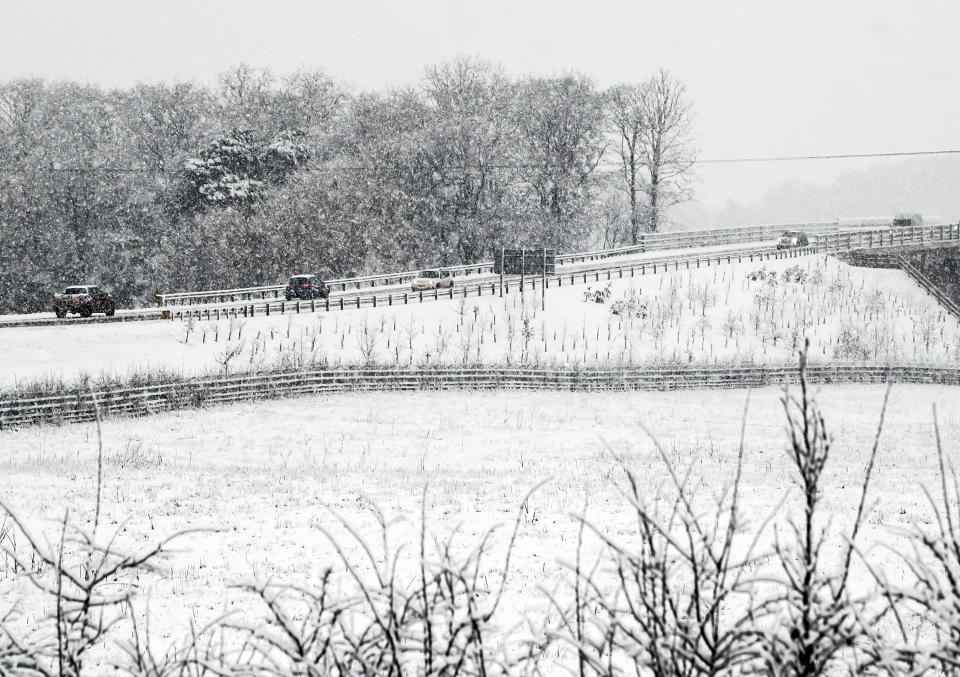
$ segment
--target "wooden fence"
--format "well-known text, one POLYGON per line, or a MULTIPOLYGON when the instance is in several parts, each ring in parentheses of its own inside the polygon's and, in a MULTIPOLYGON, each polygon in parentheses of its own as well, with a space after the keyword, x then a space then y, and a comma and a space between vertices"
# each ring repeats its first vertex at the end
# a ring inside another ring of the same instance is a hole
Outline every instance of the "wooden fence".
MULTIPOLYGON (((340 368, 178 379, 144 386, 121 386, 90 391, 80 389, 46 396, 0 395, 0 429, 41 424, 59 424, 95 421, 98 409, 102 417, 149 415, 165 411, 244 401, 351 392, 380 391, 463 390, 481 391, 502 390, 610 391, 645 390, 663 391, 708 388, 744 389, 798 382, 797 367, 755 366, 674 366, 670 365, 607 370, 499 367, 340 368)), ((903 366, 834 364, 808 366, 807 377, 811 383, 914 383, 960 385, 960 369, 921 365, 903 366)))

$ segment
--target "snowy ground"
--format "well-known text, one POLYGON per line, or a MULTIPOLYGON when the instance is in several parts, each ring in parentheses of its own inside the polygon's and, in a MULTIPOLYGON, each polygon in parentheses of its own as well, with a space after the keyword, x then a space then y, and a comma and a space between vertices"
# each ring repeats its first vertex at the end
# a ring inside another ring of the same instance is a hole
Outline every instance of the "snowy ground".
MULTIPOLYGON (((575 514, 588 502, 588 514, 609 533, 629 539, 633 523, 616 488, 615 456, 637 472, 646 495, 663 488, 667 475, 640 423, 653 430, 675 465, 691 468, 699 495, 715 496, 731 481, 746 391, 647 393, 380 393, 263 402, 104 423, 103 524, 107 530, 121 528, 120 547, 140 549, 181 528, 208 527, 219 531, 184 538, 181 551, 165 560, 162 575, 137 581, 138 589, 149 594, 155 638, 163 645, 183 632, 187 621, 201 622, 224 610, 248 614, 256 611, 252 601, 228 585, 254 579, 312 584, 327 565, 341 571, 321 526, 344 538, 329 510, 339 512, 373 539, 369 504, 374 501, 395 521, 390 531, 393 544, 415 543, 423 486, 427 487, 428 531, 442 536, 459 527, 461 549, 472 547, 486 528, 511 521, 527 489, 549 477, 524 514, 504 623, 523 612, 540 613, 548 608, 540 588, 554 589, 576 536, 575 514)), ((57 521, 67 509, 76 523, 90 527, 95 499, 97 429, 91 425, 34 428, 0 433, 0 498, 51 542, 57 541, 57 521)), ((922 487, 936 487, 931 405, 937 403, 944 444, 947 450, 960 450, 960 401, 954 388, 934 386, 897 386, 893 391, 872 496, 882 498, 870 514, 863 542, 898 541, 893 529, 929 518, 922 487)), ((823 500, 836 519, 830 530, 836 534, 848 523, 857 499, 857 483, 874 435, 884 388, 860 385, 823 387, 820 398, 836 441, 823 500)), ((743 497, 744 512, 755 526, 789 493, 781 518, 798 507, 785 449, 784 421, 775 387, 752 393, 747 423, 743 497)), ((42 610, 32 586, 0 565, 0 615, 13 603, 27 613, 20 621, 28 624, 42 610)), ((869 554, 894 579, 904 566, 885 550, 869 554)), ((488 565, 495 576, 502 564, 502 537, 488 565)))
POLYGON ((549 290, 544 311, 538 294, 485 297, 352 311, 185 323, 179 321, 4 329, 0 335, 0 387, 43 378, 68 379, 104 373, 118 376, 160 368, 188 373, 249 370, 279 365, 293 367, 316 362, 334 365, 374 362, 390 365, 449 363, 596 365, 609 366, 659 361, 709 363, 725 362, 792 363, 804 337, 811 338, 813 361, 955 364, 960 360, 960 326, 902 271, 852 268, 829 257, 812 256, 766 263, 724 265, 612 281, 607 303, 584 302, 584 291, 606 289, 607 281, 549 290), (646 308, 646 317, 625 318, 611 314, 611 304, 632 299, 646 308), (783 281, 783 271, 796 266, 808 276, 804 282, 783 281), (747 277, 761 268, 776 273, 776 284, 747 277))

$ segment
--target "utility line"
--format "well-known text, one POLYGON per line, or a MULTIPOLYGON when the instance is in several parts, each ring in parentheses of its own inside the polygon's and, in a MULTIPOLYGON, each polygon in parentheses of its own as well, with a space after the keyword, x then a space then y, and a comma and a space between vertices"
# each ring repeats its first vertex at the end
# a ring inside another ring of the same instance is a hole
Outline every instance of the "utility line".
POLYGON ((920 151, 873 153, 857 153, 845 154, 793 156, 751 157, 697 160, 695 164, 740 163, 765 162, 815 160, 849 159, 856 158, 906 157, 911 156, 926 156, 956 154, 960 154, 960 149, 952 149, 948 150, 920 151))
MULTIPOLYGON (((722 164, 822 160, 950 155, 960 154, 960 149, 945 149, 947 150, 839 154, 755 157, 697 159, 693 164, 722 164)), ((140 173, 161 175, 178 173, 182 168, 163 170, 141 167, 90 166, 86 167, 66 167, 49 166, 40 168, 44 171, 68 173, 140 173)), ((493 163, 480 166, 447 166, 442 169, 454 171, 532 169, 543 167, 543 164, 527 163, 514 163, 506 164, 493 163)), ((334 164, 321 167, 300 167, 296 171, 325 172, 350 171, 374 171, 390 165, 341 165, 334 164)), ((598 168, 602 172, 620 172, 620 165, 605 163, 598 168)), ((0 173, 18 173, 23 169, 12 167, 0 167, 0 173)))

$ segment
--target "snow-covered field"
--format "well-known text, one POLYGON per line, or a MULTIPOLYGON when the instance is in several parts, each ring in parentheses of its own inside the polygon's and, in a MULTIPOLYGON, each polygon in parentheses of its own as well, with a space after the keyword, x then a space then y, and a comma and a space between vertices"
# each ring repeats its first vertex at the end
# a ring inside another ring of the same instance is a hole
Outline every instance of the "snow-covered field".
MULTIPOLYGON (((344 573, 321 529, 329 529, 359 563, 361 557, 330 511, 343 515, 376 545, 370 505, 375 502, 392 521, 391 543, 408 545, 402 563, 414 557, 423 487, 427 487, 427 530, 441 537, 459 528, 458 549, 468 551, 491 525, 510 523, 528 489, 547 478, 523 513, 503 623, 548 611, 542 589, 554 590, 575 542, 578 522, 571 515, 583 510, 608 533, 629 539, 634 525, 618 489, 617 457, 638 474, 645 494, 654 495, 668 482, 663 466, 640 424, 652 430, 676 466, 690 469, 698 495, 715 497, 732 479, 746 391, 645 393, 383 393, 273 401, 104 423, 102 531, 120 530, 118 546, 129 549, 144 548, 173 531, 198 526, 217 530, 182 538, 179 552, 165 557, 159 575, 137 577, 141 606, 149 596, 154 638, 162 646, 183 633, 189 620, 199 624, 226 610, 244 615, 263 613, 253 600, 230 585, 251 580, 315 584, 325 567, 344 573)), ((74 524, 91 527, 96 495, 96 426, 78 425, 0 432, 0 498, 50 543, 58 540, 58 521, 68 511, 74 524)), ((930 519, 922 488, 937 486, 931 406, 937 402, 945 449, 960 449, 960 400, 952 387, 896 386, 893 390, 871 497, 883 497, 870 514, 862 542, 898 541, 894 529, 930 519)), ((882 386, 824 386, 819 397, 836 441, 824 497, 835 535, 848 524, 858 497, 857 488, 875 431, 884 390, 882 386)), ((789 494, 778 520, 799 507, 788 457, 778 388, 752 393, 747 421, 742 504, 753 528, 789 494)), ((26 613, 17 622, 30 624, 45 609, 29 582, 0 565, 0 616, 13 604, 26 613)), ((884 550, 869 553, 894 578, 904 569, 895 556, 884 550)), ((502 569, 504 528, 486 565, 493 577, 502 569)))
POLYGON ((157 322, 5 329, 0 334, 0 387, 43 378, 74 380, 84 375, 123 375, 161 368, 188 373, 239 371, 277 366, 294 367, 317 362, 335 365, 371 362, 392 365, 448 363, 598 365, 632 364, 657 361, 711 363, 724 362, 792 363, 804 337, 811 338, 811 361, 955 364, 960 360, 960 326, 902 271, 854 268, 822 255, 765 263, 723 265, 610 281, 607 303, 585 302, 584 291, 606 289, 607 281, 549 289, 544 311, 538 294, 485 297, 353 311, 194 322, 157 322), (647 316, 631 318, 610 313, 612 303, 632 300, 647 316), (784 271, 796 267, 807 277, 801 282, 784 280, 784 271), (763 269, 776 275, 775 285, 768 278, 751 280, 749 274, 763 269))

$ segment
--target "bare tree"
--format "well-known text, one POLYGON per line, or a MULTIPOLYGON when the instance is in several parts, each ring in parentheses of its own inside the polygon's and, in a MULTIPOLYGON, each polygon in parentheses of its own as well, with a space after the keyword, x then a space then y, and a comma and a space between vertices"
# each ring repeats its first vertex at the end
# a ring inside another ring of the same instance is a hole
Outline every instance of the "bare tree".
POLYGON ((685 85, 664 69, 640 85, 618 85, 607 91, 605 98, 607 122, 618 142, 623 184, 630 200, 631 214, 631 243, 637 244, 642 226, 651 233, 661 230, 664 210, 689 198, 689 171, 695 160, 690 124, 692 116, 691 104, 687 98, 685 85))
POLYGON ((686 97, 686 86, 664 69, 642 85, 643 110, 647 121, 642 137, 643 162, 648 174, 646 189, 648 199, 647 226, 652 233, 661 229, 662 211, 689 198, 688 173, 695 160, 690 125, 692 115, 690 102, 686 97))

